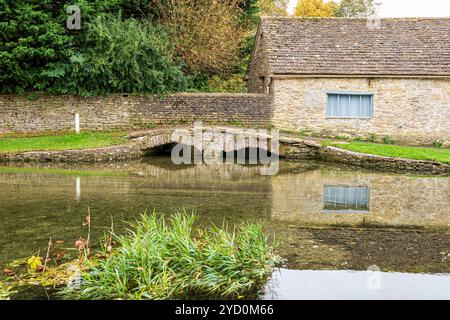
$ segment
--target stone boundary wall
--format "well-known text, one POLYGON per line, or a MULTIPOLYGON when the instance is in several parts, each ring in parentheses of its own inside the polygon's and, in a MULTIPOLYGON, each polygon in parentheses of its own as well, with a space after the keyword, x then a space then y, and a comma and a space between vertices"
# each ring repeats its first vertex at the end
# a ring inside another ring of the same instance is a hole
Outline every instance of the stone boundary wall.
POLYGON ((80 113, 81 130, 91 130, 129 128, 143 128, 161 124, 175 125, 197 121, 202 121, 206 123, 237 123, 249 126, 266 126, 270 124, 272 116, 272 97, 264 94, 226 94, 186 93, 170 95, 165 97, 125 95, 117 94, 85 98, 69 95, 52 95, 41 93, 34 100, 28 95, 0 95, 0 132, 26 132, 41 131, 74 130, 75 113, 80 113))

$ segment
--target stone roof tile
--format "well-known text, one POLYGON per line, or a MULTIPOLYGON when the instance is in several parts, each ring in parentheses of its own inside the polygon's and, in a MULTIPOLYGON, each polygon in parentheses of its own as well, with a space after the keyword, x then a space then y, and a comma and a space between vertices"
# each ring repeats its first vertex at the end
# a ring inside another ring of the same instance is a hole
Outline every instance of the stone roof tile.
POLYGON ((380 19, 378 28, 372 28, 367 19, 331 18, 296 18, 262 17, 259 33, 265 39, 265 48, 268 58, 270 71, 274 74, 321 75, 358 75, 429 76, 450 76, 450 18, 414 18, 380 19))

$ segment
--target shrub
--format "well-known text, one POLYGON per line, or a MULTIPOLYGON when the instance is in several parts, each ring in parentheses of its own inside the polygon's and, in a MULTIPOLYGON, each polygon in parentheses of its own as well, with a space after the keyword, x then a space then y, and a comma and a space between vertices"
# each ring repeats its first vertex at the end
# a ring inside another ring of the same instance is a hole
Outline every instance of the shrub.
POLYGON ((203 89, 204 91, 211 92, 225 92, 242 93, 246 92, 246 84, 242 75, 241 74, 237 74, 229 77, 225 79, 218 76, 212 76, 208 81, 207 85, 203 89))
POLYGON ((338 135, 334 137, 334 139, 341 140, 349 141, 353 138, 350 136, 342 135, 338 135))
POLYGON ((382 138, 383 143, 386 144, 397 144, 398 142, 398 141, 388 136, 386 136, 382 138))
POLYGON ((214 226, 206 230, 194 226, 196 219, 195 215, 177 214, 166 220, 154 214, 150 215, 144 214, 125 236, 117 237, 119 247, 109 258, 88 264, 88 270, 82 273, 81 289, 67 288, 61 294, 66 298, 91 299, 179 299, 193 297, 219 297, 228 298, 247 297, 256 293, 266 282, 276 264, 280 263, 280 258, 275 254, 261 225, 244 225, 230 232, 214 226))
POLYGON ((438 140, 433 141, 433 146, 436 148, 442 148, 444 145, 443 141, 442 141, 438 139, 438 140))
POLYGON ((367 141, 369 142, 376 143, 378 140, 377 136, 375 134, 371 134, 367 137, 367 141))

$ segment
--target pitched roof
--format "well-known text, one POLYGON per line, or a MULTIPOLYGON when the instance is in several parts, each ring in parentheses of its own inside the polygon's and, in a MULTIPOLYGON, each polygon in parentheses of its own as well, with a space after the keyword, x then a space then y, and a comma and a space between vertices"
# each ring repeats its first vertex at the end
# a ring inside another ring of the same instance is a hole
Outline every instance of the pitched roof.
POLYGON ((296 18, 264 17, 261 21, 258 34, 263 36, 270 70, 272 74, 319 75, 365 75, 416 76, 450 76, 450 18, 403 18, 381 19, 379 28, 370 28, 367 19, 329 18, 296 18))

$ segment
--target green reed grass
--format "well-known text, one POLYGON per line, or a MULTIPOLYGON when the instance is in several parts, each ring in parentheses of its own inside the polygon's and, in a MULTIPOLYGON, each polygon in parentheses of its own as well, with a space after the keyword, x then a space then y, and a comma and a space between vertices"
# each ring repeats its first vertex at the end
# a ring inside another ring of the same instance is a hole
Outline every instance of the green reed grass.
POLYGON ((172 299, 195 298, 252 298, 264 285, 276 266, 281 262, 281 258, 275 254, 273 246, 260 224, 245 224, 228 231, 226 227, 222 228, 214 226, 205 229, 195 226, 197 216, 178 213, 166 219, 154 213, 150 215, 143 214, 140 220, 133 225, 126 235, 117 237, 118 247, 108 259, 89 262, 87 271, 83 272, 80 289, 68 288, 62 291, 63 298, 88 299, 172 299))

